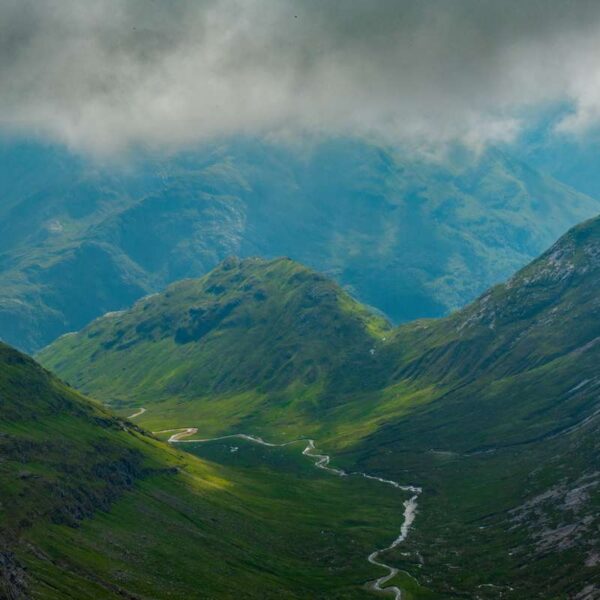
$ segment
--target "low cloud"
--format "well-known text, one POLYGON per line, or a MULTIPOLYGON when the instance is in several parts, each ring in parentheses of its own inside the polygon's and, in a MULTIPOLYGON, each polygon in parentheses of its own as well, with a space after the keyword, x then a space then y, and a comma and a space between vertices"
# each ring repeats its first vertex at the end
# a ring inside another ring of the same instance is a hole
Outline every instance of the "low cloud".
POLYGON ((0 0, 0 129, 42 137, 85 152, 110 153, 136 146, 170 148, 231 135, 293 136, 298 135, 348 135, 373 136, 393 142, 430 145, 458 141, 475 147, 515 138, 529 114, 557 103, 571 107, 571 112, 555 125, 558 132, 580 136, 600 121, 600 3, 557 0, 302 0, 96 0, 92 4, 74 0, 0 0))

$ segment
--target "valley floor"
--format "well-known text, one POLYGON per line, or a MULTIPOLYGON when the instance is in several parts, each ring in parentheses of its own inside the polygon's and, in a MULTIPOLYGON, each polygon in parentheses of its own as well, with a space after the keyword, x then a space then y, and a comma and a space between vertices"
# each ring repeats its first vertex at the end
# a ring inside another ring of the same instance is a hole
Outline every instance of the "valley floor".
MULTIPOLYGON (((417 488, 390 485, 358 476, 338 477, 339 472, 307 442, 280 446, 262 443, 248 436, 185 444, 186 449, 202 458, 203 465, 214 465, 212 490, 201 490, 194 481, 193 463, 179 462, 185 480, 164 475, 149 477, 115 503, 109 512, 98 515, 75 528, 53 525, 34 530, 32 536, 43 555, 25 552, 20 559, 40 576, 34 597, 86 600, 133 593, 136 598, 241 598, 354 599, 371 597, 373 584, 392 585, 395 598, 401 598, 397 587, 403 578, 394 568, 383 565, 385 558, 372 550, 402 542, 414 513, 417 488), (41 556, 53 556, 52 564, 41 556)), ((187 438, 167 431, 161 436, 183 444, 187 438)), ((189 436, 193 429, 182 431, 189 436)))

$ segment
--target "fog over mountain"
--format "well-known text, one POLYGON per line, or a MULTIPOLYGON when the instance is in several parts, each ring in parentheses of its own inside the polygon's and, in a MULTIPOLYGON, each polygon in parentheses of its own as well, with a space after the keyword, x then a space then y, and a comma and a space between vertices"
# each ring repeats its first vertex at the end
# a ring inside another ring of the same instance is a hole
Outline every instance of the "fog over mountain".
POLYGON ((107 154, 137 146, 168 149, 234 134, 262 135, 293 138, 299 135, 366 135, 427 148, 456 140, 473 147, 513 140, 521 132, 530 113, 558 105, 564 108, 548 126, 557 135, 577 135, 596 126, 600 113, 600 69, 593 58, 600 52, 600 3, 585 1, 480 1, 356 0, 352 2, 323 1, 223 0, 174 1, 106 0, 83 4, 74 0, 1 0, 0 5, 0 128, 5 132, 37 136, 94 154, 107 154))

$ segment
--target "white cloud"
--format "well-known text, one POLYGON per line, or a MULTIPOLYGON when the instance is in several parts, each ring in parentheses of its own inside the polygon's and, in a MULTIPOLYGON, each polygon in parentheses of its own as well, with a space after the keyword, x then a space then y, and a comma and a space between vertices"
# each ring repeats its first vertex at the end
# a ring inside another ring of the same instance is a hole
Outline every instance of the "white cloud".
POLYGON ((139 144, 168 148, 233 134, 268 135, 372 135, 399 142, 431 145, 459 140, 477 148, 491 141, 508 141, 519 133, 524 112, 552 102, 568 102, 574 110, 557 128, 578 135, 600 120, 600 3, 528 0, 429 0, 305 0, 293 3, 285 0, 97 0, 92 4, 73 0, 0 0, 0 126, 8 130, 43 136, 81 150, 108 153, 139 144))

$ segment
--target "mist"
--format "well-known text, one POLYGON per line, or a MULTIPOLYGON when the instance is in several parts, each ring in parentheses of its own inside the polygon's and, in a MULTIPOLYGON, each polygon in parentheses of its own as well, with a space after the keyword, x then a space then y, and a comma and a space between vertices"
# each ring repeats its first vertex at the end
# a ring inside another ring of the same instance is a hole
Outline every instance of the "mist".
POLYGON ((81 152, 111 154, 132 148, 173 149, 239 134, 284 139, 302 136, 347 136, 372 137, 400 144, 430 146, 456 142, 475 148, 517 139, 527 115, 554 105, 565 105, 568 110, 552 125, 555 135, 582 136, 598 125, 600 113, 600 4, 596 2, 541 1, 537 2, 462 0, 453 1, 371 0, 333 1, 205 0, 185 1, 99 0, 91 4, 72 0, 1 0, 0 5, 0 130, 48 140, 81 152))

